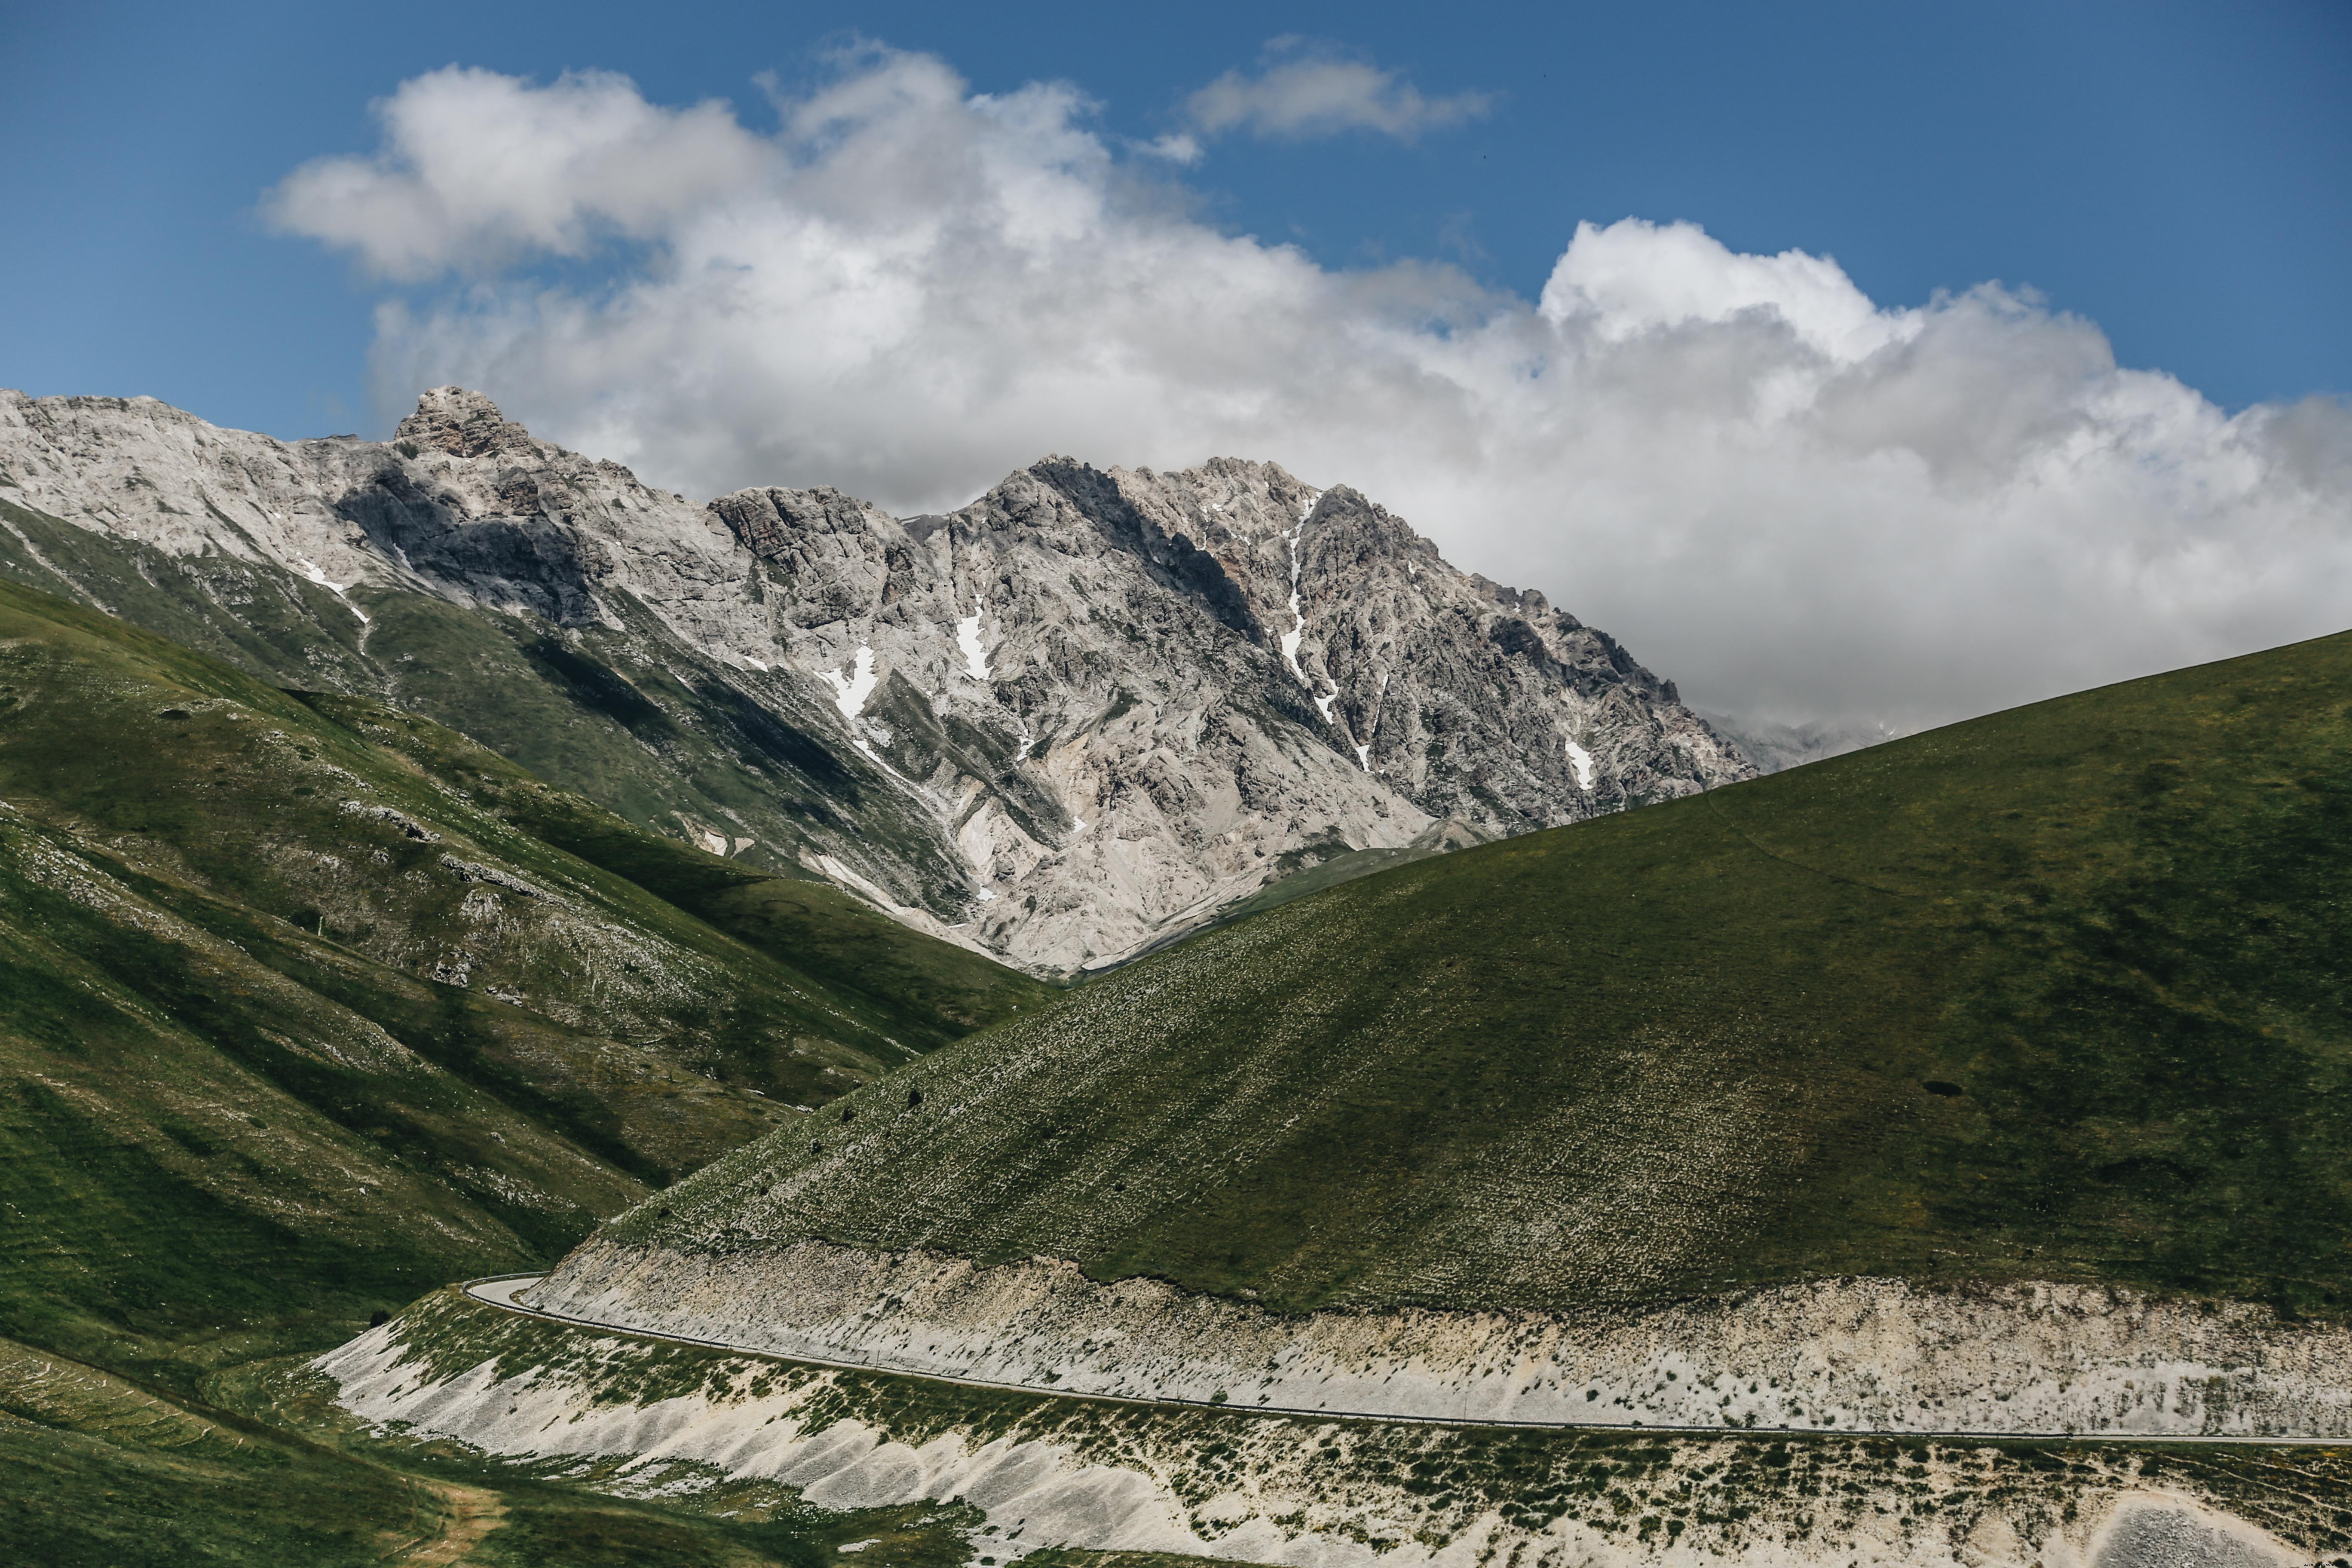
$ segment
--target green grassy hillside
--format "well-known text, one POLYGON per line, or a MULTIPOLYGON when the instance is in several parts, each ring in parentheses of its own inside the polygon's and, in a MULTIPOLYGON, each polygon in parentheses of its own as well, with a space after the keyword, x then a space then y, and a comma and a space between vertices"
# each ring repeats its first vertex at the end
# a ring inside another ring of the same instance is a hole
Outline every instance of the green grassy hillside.
POLYGON ((2352 1310, 2352 635, 2106 689, 1996 715, 1681 802, 1461 852, 1338 887, 1129 967, 1039 1014, 968 1040, 719 1163, 614 1226, 620 1238, 727 1248, 809 1234, 857 1244, 1075 1258, 1097 1279, 1146 1274, 1282 1305, 1559 1307, 1631 1302, 1825 1275, 2087 1279, 2263 1299, 2296 1310, 2352 1310))
POLYGON ((942 1041, 1046 994, 1036 984, 980 958, 643 832, 423 720, 352 699, 300 699, 94 612, 0 584, 0 1335, 173 1383, 273 1346, 332 1343, 365 1317, 446 1279, 544 1260, 653 1187, 942 1041))

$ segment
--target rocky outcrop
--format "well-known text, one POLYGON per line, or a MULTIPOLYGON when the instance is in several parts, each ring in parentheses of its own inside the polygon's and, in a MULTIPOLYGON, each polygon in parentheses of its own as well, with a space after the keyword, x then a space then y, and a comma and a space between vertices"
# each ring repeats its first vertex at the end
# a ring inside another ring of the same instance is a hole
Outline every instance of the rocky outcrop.
POLYGON ((481 397, 450 389, 429 396, 392 444, 342 437, 292 443, 218 428, 151 399, 0 397, 0 574, 89 604, 289 688, 363 694, 436 719, 645 826, 771 870, 827 876, 919 928, 939 931, 973 902, 971 875, 926 801, 845 740, 822 682, 776 664, 751 558, 715 516, 619 468, 536 442, 481 397))
POLYGON ((341 437, 291 443, 217 428, 150 399, 0 397, 0 570, 221 652, 280 682, 369 692, 427 712, 654 826, 724 852, 833 879, 910 922, 1046 973, 1107 966, 1192 928, 1284 875, 1342 854, 1549 826, 1750 775, 1748 762, 1614 642, 1545 601, 1453 570, 1405 523, 1347 488, 1316 490, 1271 464, 1220 459, 1172 475, 1045 458, 952 514, 898 519, 834 489, 751 489, 702 505, 535 437, 478 393, 428 392, 389 444, 341 437))
POLYGON ((983 946, 1067 970, 1113 961, 1252 890, 1307 852, 1402 847, 1433 826, 1432 817, 1333 742, 1307 694, 1253 637, 1236 588, 1202 552, 1139 525, 1108 476, 1051 458, 955 514, 898 521, 832 492, 746 491, 712 504, 791 592, 777 612, 797 661, 827 679, 856 742, 942 803, 943 824, 979 880, 973 931, 983 946))
POLYGON ((779 1354, 1077 1394, 1217 1404, 1309 1415, 1561 1425, 1986 1434, 2352 1437, 2352 1332, 2337 1325, 2286 1324, 2261 1307, 2164 1300, 2114 1288, 2042 1283, 1948 1290, 1877 1279, 1831 1279, 1643 1310, 1585 1312, 1329 1311, 1288 1315, 1140 1278, 1097 1284, 1071 1264, 1041 1258, 985 1268, 947 1253, 868 1251, 809 1239, 765 1250, 713 1254, 634 1247, 600 1236, 581 1246, 525 1301, 559 1315, 779 1354))

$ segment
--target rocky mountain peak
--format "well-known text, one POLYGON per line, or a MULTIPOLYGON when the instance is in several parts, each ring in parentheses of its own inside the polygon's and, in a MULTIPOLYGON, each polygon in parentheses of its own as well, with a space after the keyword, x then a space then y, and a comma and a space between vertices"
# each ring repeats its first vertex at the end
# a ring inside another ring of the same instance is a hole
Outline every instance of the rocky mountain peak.
POLYGON ((461 387, 452 385, 435 388, 421 395, 416 411, 400 422, 395 439, 464 458, 479 458, 530 440, 529 432, 520 425, 506 420, 499 407, 487 395, 461 387))

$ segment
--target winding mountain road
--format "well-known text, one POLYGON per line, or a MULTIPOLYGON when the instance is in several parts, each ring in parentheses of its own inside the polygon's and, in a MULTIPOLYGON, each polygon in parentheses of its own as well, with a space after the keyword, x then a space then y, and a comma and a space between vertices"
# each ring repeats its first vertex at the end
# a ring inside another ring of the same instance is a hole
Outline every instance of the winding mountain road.
POLYGON ((2352 1448, 2352 1437, 2058 1433, 1982 1430, 1685 1426, 1639 1423, 1602 1424, 1405 1415, 1328 1409, 1220 1404, 1208 1401, 1074 1392, 1051 1385, 956 1377, 858 1361, 784 1355, 729 1342, 664 1332, 540 1310, 513 1299, 547 1277, 544 1273, 470 1279, 461 1287, 468 1297, 521 1316, 646 1340, 695 1346, 788 1364, 866 1372, 942 1384, 1036 1394, 1061 1399, 1152 1407, 1214 1410, 1234 1415, 1449 1427, 1509 1427, 1567 1431, 1623 1432, 1717 1438, 1742 1435, 1833 1437, 1881 1436, 1966 1442, 2025 1441, 2109 1447, 2301 1447, 2352 1448))

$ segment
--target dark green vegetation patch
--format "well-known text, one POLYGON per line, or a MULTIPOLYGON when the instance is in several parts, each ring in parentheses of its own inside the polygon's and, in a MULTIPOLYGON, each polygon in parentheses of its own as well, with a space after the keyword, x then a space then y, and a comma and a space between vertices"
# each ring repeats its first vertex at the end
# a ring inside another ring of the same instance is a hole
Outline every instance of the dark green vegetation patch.
POLYGON ((931 1057, 906 1081, 857 1093, 816 1139, 799 1130, 737 1152, 614 1227, 623 1240, 729 1249, 811 1235, 857 1245, 1076 1258, 1098 1279, 1144 1274, 1283 1306, 1570 1307, 1632 1303, 1832 1275, 2105 1281, 2337 1313, 2352 1300, 2352 1030, 2345 991, 2352 936, 2352 635, 2097 690, 1975 721, 1703 796, 1463 852, 1335 888, 1131 966, 1035 1015, 931 1057))

